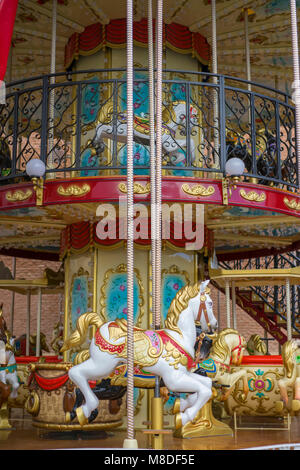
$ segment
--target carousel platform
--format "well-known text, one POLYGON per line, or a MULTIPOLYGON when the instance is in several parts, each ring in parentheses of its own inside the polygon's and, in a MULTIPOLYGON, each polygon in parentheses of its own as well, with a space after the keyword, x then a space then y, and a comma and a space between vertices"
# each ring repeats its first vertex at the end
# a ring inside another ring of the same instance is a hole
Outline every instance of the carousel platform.
MULTIPOLYGON (((0 431, 0 450, 24 450, 87 449, 122 449, 124 440, 126 437, 126 431, 119 430, 115 430, 107 432, 83 433, 76 433, 68 435, 60 433, 43 433, 32 426, 29 421, 13 421, 14 431, 0 431)), ((275 450, 295 449, 300 446, 300 420, 292 417, 290 430, 273 430, 263 429, 243 430, 233 431, 232 435, 207 437, 187 439, 182 439, 176 438, 169 434, 164 437, 164 449, 172 451, 176 450, 181 451, 197 451, 206 450, 211 451, 252 449, 270 447, 275 450)), ((140 431, 136 431, 136 438, 140 449, 152 450, 149 436, 140 431)))

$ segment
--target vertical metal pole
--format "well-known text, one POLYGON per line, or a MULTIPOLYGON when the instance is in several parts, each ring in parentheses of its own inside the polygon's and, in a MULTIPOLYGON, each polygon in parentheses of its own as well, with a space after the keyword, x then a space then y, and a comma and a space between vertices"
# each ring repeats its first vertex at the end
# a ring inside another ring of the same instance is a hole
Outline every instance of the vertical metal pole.
POLYGON ((138 448, 136 439, 135 441, 134 424, 134 337, 133 333, 134 323, 134 198, 133 143, 133 119, 134 115, 133 110, 133 13, 133 0, 127 0, 127 223, 127 317, 127 439, 124 440, 123 447, 128 448, 138 448))
MULTIPOLYGON (((12 292, 11 297, 11 314, 10 331, 13 336, 14 326, 14 319, 15 301, 15 292, 12 292)), ((12 273, 13 279, 16 279, 16 257, 13 257, 12 264, 12 273)))
POLYGON ((296 0, 290 0, 291 19, 292 39, 293 64, 294 74, 294 92, 293 97, 295 105, 296 122, 295 123, 296 145, 296 149, 298 169, 298 188, 300 185, 300 82, 299 59, 298 31, 297 19, 297 15, 296 0))
POLYGON ((28 289, 27 294, 27 309, 26 328, 26 356, 29 356, 30 350, 30 330, 31 312, 31 293, 30 289, 28 289))
POLYGON ((37 324, 36 343, 36 355, 37 357, 41 355, 40 339, 41 327, 41 321, 42 301, 42 290, 40 286, 38 289, 38 300, 37 319, 37 324))
POLYGON ((290 340, 292 339, 292 332, 291 313, 291 298, 290 285, 290 281, 288 277, 286 280, 286 306, 287 326, 287 339, 290 340))

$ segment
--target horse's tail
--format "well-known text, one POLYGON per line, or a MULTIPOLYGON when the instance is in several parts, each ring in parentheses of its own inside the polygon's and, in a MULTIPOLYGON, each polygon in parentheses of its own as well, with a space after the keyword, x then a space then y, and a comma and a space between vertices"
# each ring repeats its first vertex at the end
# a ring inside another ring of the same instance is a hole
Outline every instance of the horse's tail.
POLYGON ((89 326, 96 326, 98 329, 103 323, 103 322, 97 313, 92 312, 90 313, 86 313, 81 315, 78 319, 76 325, 76 330, 72 333, 70 337, 66 339, 61 349, 61 352, 64 352, 74 347, 80 346, 84 341, 86 337, 88 330, 89 326))

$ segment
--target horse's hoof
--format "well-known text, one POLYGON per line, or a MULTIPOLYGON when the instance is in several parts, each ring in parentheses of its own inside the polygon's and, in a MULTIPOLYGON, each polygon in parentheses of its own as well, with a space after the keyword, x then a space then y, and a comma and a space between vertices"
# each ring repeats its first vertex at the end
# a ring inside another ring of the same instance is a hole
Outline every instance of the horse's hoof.
POLYGON ((80 425, 83 426, 87 424, 88 424, 88 419, 84 414, 82 407, 78 407, 76 410, 76 414, 80 425))
POLYGON ((180 398, 177 398, 174 403, 173 409, 172 412, 175 416, 176 415, 180 412, 180 398))
POLYGON ((181 428, 182 428, 182 420, 181 413, 177 413, 175 416, 175 430, 177 430, 181 428))
POLYGON ((296 412, 300 410, 300 401, 298 400, 292 400, 292 411, 296 411, 296 412))
POLYGON ((284 405, 283 401, 276 401, 275 404, 275 411, 277 412, 281 412, 283 411, 284 405))
POLYGON ((90 417, 88 419, 88 423, 90 423, 94 421, 98 415, 98 410, 96 407, 96 409, 92 411, 90 417))

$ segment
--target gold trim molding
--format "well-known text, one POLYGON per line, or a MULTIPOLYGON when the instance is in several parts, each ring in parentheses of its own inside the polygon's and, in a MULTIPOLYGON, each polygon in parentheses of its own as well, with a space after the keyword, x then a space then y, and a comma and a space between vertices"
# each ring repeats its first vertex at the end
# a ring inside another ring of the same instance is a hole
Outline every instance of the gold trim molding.
POLYGON ((298 201, 295 199, 289 200, 289 199, 285 197, 284 200, 284 204, 289 208, 298 211, 300 210, 300 201, 298 201))
POLYGON ((29 189, 25 192, 21 190, 17 190, 13 192, 10 191, 5 194, 5 197, 7 201, 12 202, 24 201, 30 198, 32 195, 33 194, 31 190, 29 189))
POLYGON ((67 197, 70 196, 74 196, 79 197, 84 195, 88 193, 91 189, 89 185, 87 184, 83 184, 83 186, 76 185, 74 184, 75 185, 70 185, 67 187, 62 186, 62 185, 58 187, 57 192, 59 195, 67 197))
MULTIPOLYGON (((145 186, 140 183, 134 183, 134 194, 146 194, 150 193, 151 189, 150 183, 147 183, 145 186)), ((118 189, 123 193, 127 193, 128 192, 126 183, 121 183, 118 185, 118 189)))
POLYGON ((260 194, 254 191, 251 191, 247 193, 244 189, 241 189, 240 192, 241 197, 244 199, 248 201, 263 202, 266 200, 266 195, 264 192, 260 193, 260 194))
POLYGON ((215 189, 213 186, 209 186, 197 185, 190 187, 190 185, 186 183, 182 185, 182 190, 187 194, 197 197, 205 197, 210 196, 215 193, 215 189))

